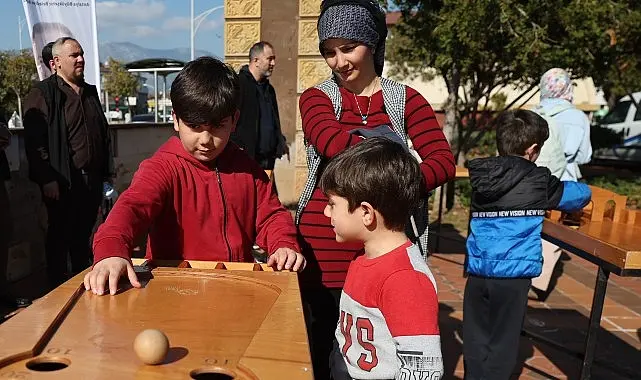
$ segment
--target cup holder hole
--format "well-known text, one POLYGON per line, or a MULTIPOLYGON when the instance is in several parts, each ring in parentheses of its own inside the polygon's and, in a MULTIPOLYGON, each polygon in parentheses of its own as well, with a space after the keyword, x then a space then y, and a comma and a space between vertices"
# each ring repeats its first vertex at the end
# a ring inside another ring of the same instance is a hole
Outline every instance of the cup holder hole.
POLYGON ((71 364, 69 360, 62 358, 43 357, 39 358, 36 358, 26 363, 26 367, 30 370, 40 372, 52 372, 61 370, 67 368, 71 364))
POLYGON ((190 375, 192 379, 197 380, 232 380, 236 377, 221 369, 212 369, 208 368, 206 369, 199 369, 191 371, 190 375))

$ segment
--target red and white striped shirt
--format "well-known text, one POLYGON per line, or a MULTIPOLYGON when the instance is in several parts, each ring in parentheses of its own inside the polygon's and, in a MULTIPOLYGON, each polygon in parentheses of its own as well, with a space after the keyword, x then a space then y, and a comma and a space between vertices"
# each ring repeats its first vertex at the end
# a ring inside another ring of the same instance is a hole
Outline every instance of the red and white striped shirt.
MULTIPOLYGON (((382 90, 373 94, 371 100, 365 96, 355 96, 341 86, 342 111, 340 120, 337 120, 331 100, 318 88, 310 88, 302 94, 299 103, 302 121, 302 127, 306 138, 324 158, 330 158, 362 140, 348 131, 360 128, 372 128, 383 125, 391 125, 390 119, 385 110, 382 90), (368 112, 367 125, 362 124, 361 112, 368 112)), ((342 288, 349 263, 362 252, 363 243, 336 243, 333 229, 328 218, 322 214, 328 199, 317 187, 302 214, 299 225, 299 234, 303 241, 303 253, 311 264, 301 274, 302 287, 320 286, 319 277, 327 288, 342 288)), ((432 190, 454 178, 456 169, 454 158, 449 145, 436 119, 433 109, 423 96, 410 87, 406 87, 405 126, 407 135, 422 160, 420 165, 428 190, 432 190)))

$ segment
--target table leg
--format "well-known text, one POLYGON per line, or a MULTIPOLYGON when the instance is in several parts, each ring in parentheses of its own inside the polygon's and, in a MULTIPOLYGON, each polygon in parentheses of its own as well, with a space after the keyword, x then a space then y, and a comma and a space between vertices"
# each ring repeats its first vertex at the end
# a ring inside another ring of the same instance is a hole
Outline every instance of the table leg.
POLYGON ((600 328, 600 322, 602 314, 609 276, 609 272, 599 266, 593 298, 587 336, 585 344, 585 348, 584 359, 582 365, 580 379, 585 380, 589 380, 591 377, 591 370, 594 358, 596 344, 598 332, 600 328))
POLYGON ((437 233, 436 231, 435 239, 434 252, 438 253, 439 252, 440 240, 441 229, 442 219, 442 214, 444 190, 445 185, 440 186, 439 195, 439 203, 437 219, 437 233))

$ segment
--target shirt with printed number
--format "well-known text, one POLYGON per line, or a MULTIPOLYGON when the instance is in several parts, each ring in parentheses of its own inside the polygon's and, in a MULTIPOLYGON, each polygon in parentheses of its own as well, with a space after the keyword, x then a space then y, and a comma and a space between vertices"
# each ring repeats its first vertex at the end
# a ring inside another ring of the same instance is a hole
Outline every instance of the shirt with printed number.
POLYGON ((340 303, 340 317, 335 336, 351 377, 361 379, 422 379, 437 380, 443 377, 443 365, 438 324, 438 302, 434 278, 416 246, 408 242, 388 253, 372 260, 362 256, 353 261, 349 268, 340 303))

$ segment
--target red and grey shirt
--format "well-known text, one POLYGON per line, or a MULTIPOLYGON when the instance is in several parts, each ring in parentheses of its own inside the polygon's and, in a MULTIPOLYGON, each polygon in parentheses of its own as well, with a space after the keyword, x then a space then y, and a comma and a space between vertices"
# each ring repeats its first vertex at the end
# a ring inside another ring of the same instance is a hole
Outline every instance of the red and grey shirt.
POLYGON ((372 260, 362 256, 353 261, 349 268, 340 303, 340 317, 335 336, 351 377, 361 379, 424 379, 439 380, 443 375, 443 365, 438 324, 438 303, 435 281, 417 246, 408 242, 388 253, 372 260))

